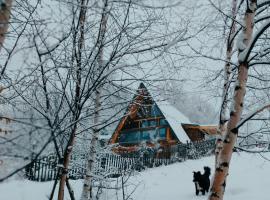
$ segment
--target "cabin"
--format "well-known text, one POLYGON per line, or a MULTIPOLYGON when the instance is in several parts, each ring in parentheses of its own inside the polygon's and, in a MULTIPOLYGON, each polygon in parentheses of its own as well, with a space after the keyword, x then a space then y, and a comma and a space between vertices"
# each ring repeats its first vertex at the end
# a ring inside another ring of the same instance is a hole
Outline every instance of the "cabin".
POLYGON ((140 145, 144 145, 151 147, 165 148, 177 144, 204 140, 206 131, 191 123, 187 117, 169 103, 165 101, 158 101, 152 96, 143 83, 141 83, 136 94, 126 110, 124 117, 120 121, 113 133, 109 141, 109 144, 118 144, 118 146, 113 150, 120 153, 123 152, 129 152, 136 151, 140 145))

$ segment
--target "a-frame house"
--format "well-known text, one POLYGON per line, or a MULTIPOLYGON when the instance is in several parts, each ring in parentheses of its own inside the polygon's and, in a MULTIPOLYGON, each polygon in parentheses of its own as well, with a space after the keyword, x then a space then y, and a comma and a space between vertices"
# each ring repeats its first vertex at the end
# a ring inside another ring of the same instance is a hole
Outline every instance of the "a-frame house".
POLYGON ((120 121, 118 125, 112 135, 111 139, 109 140, 109 144, 114 144, 118 143, 121 148, 122 146, 125 150, 132 151, 140 144, 143 143, 151 147, 158 146, 162 148, 163 147, 174 145, 178 143, 185 143, 190 141, 190 139, 184 130, 181 124, 184 123, 190 123, 187 117, 186 117, 174 107, 168 103, 164 101, 155 101, 155 98, 153 98, 142 82, 137 91, 137 93, 128 107, 124 116, 120 121))

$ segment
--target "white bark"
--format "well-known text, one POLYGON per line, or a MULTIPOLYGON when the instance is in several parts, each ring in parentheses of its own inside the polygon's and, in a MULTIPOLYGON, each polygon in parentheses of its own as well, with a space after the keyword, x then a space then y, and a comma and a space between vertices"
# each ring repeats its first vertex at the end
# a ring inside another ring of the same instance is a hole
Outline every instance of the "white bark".
POLYGON ((236 18, 237 10, 237 0, 232 0, 232 19, 233 19, 230 31, 227 40, 227 41, 226 62, 224 68, 224 82, 222 96, 222 103, 221 107, 218 133, 216 143, 215 156, 215 166, 217 166, 217 158, 223 146, 223 140, 226 132, 227 126, 227 122, 226 124, 227 119, 228 105, 228 94, 230 85, 231 69, 231 58, 233 53, 233 49, 234 43, 232 39, 233 35, 235 34, 236 28, 236 22, 234 21, 236 18))
MULTIPOLYGON (((234 145, 235 145, 238 133, 237 125, 240 120, 242 114, 244 98, 246 90, 246 84, 248 76, 248 63, 246 60, 243 62, 239 62, 238 76, 237 78, 238 82, 235 86, 233 101, 229 120, 226 134, 225 138, 223 142, 223 146, 218 156, 217 163, 211 187, 211 191, 209 196, 209 200, 222 200, 223 198, 226 185, 226 178, 228 174, 231 159, 234 145)), ((254 24, 254 18, 256 10, 256 6, 257 2, 256 0, 249 0, 249 4, 246 10, 245 16, 244 18, 245 26, 243 29, 243 37, 240 37, 241 43, 244 43, 246 47, 249 45, 252 39, 253 28, 254 24)), ((241 53, 243 49, 239 49, 239 53, 241 53)))
MULTIPOLYGON (((83 192, 82 190, 81 200, 89 200, 93 199, 92 188, 93 171, 95 162, 97 145, 99 133, 99 129, 98 125, 100 121, 100 115, 99 111, 101 106, 100 101, 100 93, 102 88, 98 87, 95 92, 95 100, 94 104, 95 108, 94 117, 94 130, 92 134, 90 145, 90 152, 88 157, 86 174, 84 179, 83 192)), ((108 18, 107 13, 108 1, 104 0, 104 6, 102 15, 101 19, 100 34, 98 44, 98 54, 97 59, 98 71, 103 69, 104 65, 103 60, 103 51, 104 51, 103 47, 104 39, 106 31, 107 19, 108 18)))

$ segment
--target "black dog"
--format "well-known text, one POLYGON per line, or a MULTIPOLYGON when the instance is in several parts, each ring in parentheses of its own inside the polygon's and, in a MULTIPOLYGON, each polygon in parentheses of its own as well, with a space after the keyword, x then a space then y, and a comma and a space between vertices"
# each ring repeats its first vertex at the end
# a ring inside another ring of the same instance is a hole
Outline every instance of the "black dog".
POLYGON ((193 181, 195 185, 196 193, 197 196, 201 190, 203 196, 204 195, 206 194, 204 193, 209 191, 210 184, 210 180, 209 177, 211 173, 211 169, 208 167, 204 167, 204 174, 200 174, 202 173, 200 171, 196 172, 193 172, 193 181))

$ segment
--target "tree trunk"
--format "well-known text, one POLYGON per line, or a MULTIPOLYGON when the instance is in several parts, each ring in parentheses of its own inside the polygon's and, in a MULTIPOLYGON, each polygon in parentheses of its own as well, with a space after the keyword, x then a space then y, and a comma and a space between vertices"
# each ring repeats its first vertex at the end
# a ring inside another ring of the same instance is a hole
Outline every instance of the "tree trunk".
POLYGON ((87 200, 92 199, 93 195, 92 194, 92 176, 95 160, 96 154, 96 150, 98 138, 99 130, 97 126, 95 125, 99 123, 99 119, 100 99, 100 93, 98 89, 97 89, 95 93, 96 93, 95 102, 95 108, 94 121, 95 127, 92 136, 90 144, 90 152, 88 157, 86 174, 84 180, 83 190, 82 193, 81 200, 87 200))
POLYGON ((89 1, 81 0, 79 18, 78 24, 79 22, 78 31, 78 41, 76 40, 77 34, 77 32, 75 33, 74 38, 73 44, 75 49, 77 46, 77 53, 73 54, 76 58, 76 78, 75 95, 73 115, 73 119, 72 123, 74 123, 73 129, 72 129, 67 146, 65 150, 64 156, 63 167, 61 175, 59 187, 58 200, 63 200, 64 198, 64 190, 66 183, 68 173, 68 169, 70 161, 70 159, 73 147, 74 146, 78 120, 80 117, 81 109, 80 105, 81 101, 81 84, 82 80, 81 76, 82 66, 82 53, 85 40, 84 36, 85 32, 86 11, 87 9, 86 2, 88 2, 89 1))
MULTIPOLYGON (((99 132, 99 127, 97 126, 100 121, 99 112, 101 106, 100 103, 100 95, 101 87, 97 87, 95 93, 95 100, 94 104, 95 108, 94 117, 94 129, 91 140, 90 145, 90 152, 88 157, 86 174, 84 180, 83 190, 82 193, 81 200, 88 200, 92 199, 93 195, 92 194, 92 176, 96 155, 96 150, 99 132)), ((103 59, 103 47, 104 39, 106 31, 107 19, 107 12, 108 2, 109 1, 105 0, 102 14, 101 18, 100 33, 97 44, 98 50, 97 61, 98 67, 97 71, 101 71, 102 70, 104 66, 103 59)))
POLYGON ((2 0, 1 2, 0 0, 1 5, 0 6, 1 7, 0 10, 0 51, 2 47, 4 42, 5 36, 6 33, 8 29, 8 25, 10 17, 12 2, 12 0, 2 0))
POLYGON ((73 146, 74 146, 75 140, 75 136, 77 127, 76 124, 73 130, 69 140, 64 154, 64 158, 61 174, 59 186, 58 196, 58 200, 63 200, 64 198, 64 190, 66 183, 68 173, 68 169, 73 146))
POLYGON ((224 68, 224 82, 222 96, 222 103, 221 107, 218 134, 216 142, 215 157, 215 168, 217 165, 217 159, 220 151, 221 151, 223 144, 223 139, 224 139, 227 127, 226 128, 227 115, 226 115, 228 108, 228 95, 230 83, 231 69, 231 59, 233 51, 234 42, 233 41, 233 37, 235 33, 236 25, 235 21, 237 12, 237 0, 232 0, 232 23, 230 31, 227 40, 226 61, 224 68))
MULTIPOLYGON (((230 118, 229 120, 225 138, 223 142, 223 146, 218 157, 217 163, 211 189, 211 192, 209 196, 209 200, 222 200, 224 193, 226 184, 225 184, 227 173, 228 175, 229 166, 233 150, 237 137, 238 132, 237 125, 240 120, 243 108, 243 103, 246 90, 246 84, 248 76, 248 64, 247 60, 243 61, 239 58, 240 63, 239 64, 237 82, 235 86, 232 109, 230 113, 230 118)), ((239 45, 239 55, 248 46, 252 38, 254 19, 256 8, 257 0, 250 0, 249 5, 246 11, 244 19, 243 37, 239 38, 241 45, 239 45)))

